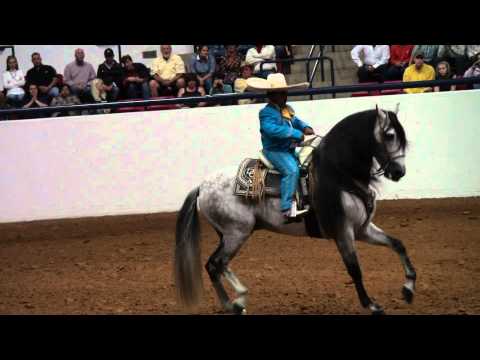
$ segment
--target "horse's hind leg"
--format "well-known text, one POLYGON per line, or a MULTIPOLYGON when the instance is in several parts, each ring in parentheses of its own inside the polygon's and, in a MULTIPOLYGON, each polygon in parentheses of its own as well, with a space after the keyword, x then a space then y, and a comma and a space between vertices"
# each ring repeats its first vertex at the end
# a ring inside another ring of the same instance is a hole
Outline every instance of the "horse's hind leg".
POLYGON ((231 235, 225 236, 217 230, 217 232, 221 238, 221 242, 217 249, 210 257, 206 265, 205 266, 221 304, 227 311, 242 314, 246 312, 246 297, 248 290, 238 279, 232 271, 228 268, 228 264, 235 255, 241 246, 248 237, 248 235, 231 235), (221 281, 221 278, 222 274, 232 286, 239 297, 232 302, 231 302, 227 293, 221 281))
POLYGON ((405 248, 401 241, 386 234, 379 228, 372 223, 371 222, 365 231, 365 235, 359 239, 371 244, 377 245, 388 246, 399 255, 400 259, 405 271, 406 281, 402 289, 403 296, 406 302, 410 304, 413 300, 415 290, 416 272, 408 256, 405 248))

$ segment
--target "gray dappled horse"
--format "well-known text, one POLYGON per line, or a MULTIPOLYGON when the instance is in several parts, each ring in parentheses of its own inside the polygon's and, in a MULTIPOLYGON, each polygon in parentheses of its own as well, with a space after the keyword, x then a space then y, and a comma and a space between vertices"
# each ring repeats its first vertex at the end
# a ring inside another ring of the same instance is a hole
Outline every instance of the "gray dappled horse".
MULTIPOLYGON (((335 125, 322 140, 319 147, 314 150, 311 163, 310 200, 321 234, 320 238, 334 239, 348 272, 352 278, 362 306, 375 314, 383 314, 383 309, 371 300, 364 287, 354 244, 355 240, 364 241, 370 244, 388 246, 399 255, 406 277, 402 290, 404 299, 410 304, 414 297, 416 274, 401 241, 388 235, 371 222, 375 212, 375 193, 372 188, 382 174, 394 181, 399 181, 405 174, 404 158, 407 142, 404 130, 397 117, 398 105, 396 111, 368 110, 350 115, 335 125)), ((175 275, 178 295, 184 304, 189 306, 198 303, 203 288, 200 252, 200 235, 198 212, 203 214, 219 235, 221 242, 206 264, 206 268, 221 303, 227 311, 240 314, 245 313, 247 290, 227 265, 255 230, 264 229, 279 233, 301 236, 307 236, 304 222, 285 224, 280 209, 278 198, 267 197, 258 202, 234 195, 235 168, 230 171, 221 171, 209 177, 188 195, 179 213, 176 226, 175 275), (222 274, 239 296, 231 302, 221 282, 222 274)))

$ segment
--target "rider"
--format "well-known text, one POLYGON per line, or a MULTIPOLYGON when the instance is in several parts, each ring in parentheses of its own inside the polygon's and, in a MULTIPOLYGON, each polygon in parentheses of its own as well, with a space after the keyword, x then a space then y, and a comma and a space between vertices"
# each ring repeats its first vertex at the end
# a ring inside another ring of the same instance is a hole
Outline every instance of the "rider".
POLYGON ((304 140, 304 135, 313 135, 314 131, 310 126, 296 117, 292 108, 286 104, 288 90, 308 87, 308 83, 304 83, 292 85, 287 85, 285 77, 281 72, 268 75, 267 80, 255 77, 247 79, 247 86, 249 90, 267 93, 268 103, 260 112, 260 129, 264 155, 281 174, 281 199, 280 204, 282 213, 287 221, 308 211, 306 210, 297 210, 294 198, 299 179, 299 164, 294 152, 296 144, 304 140))

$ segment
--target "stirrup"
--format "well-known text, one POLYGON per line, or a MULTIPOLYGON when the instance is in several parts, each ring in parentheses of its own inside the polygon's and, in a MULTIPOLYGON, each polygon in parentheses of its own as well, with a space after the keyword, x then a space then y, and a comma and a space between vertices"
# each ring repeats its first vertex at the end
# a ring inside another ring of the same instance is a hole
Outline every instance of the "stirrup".
POLYGON ((285 216, 290 219, 298 218, 305 214, 309 211, 309 206, 306 206, 305 209, 300 210, 298 209, 297 208, 297 203, 294 199, 292 202, 291 208, 288 215, 285 216))

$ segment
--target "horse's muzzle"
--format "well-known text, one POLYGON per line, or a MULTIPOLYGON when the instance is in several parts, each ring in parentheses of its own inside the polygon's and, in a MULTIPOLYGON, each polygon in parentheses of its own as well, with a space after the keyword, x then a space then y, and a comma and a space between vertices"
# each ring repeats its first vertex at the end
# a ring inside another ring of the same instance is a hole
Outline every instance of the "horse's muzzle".
POLYGON ((400 165, 400 164, 393 162, 389 164, 389 166, 385 169, 385 173, 386 177, 396 182, 400 180, 405 174, 406 172, 405 167, 400 165))

